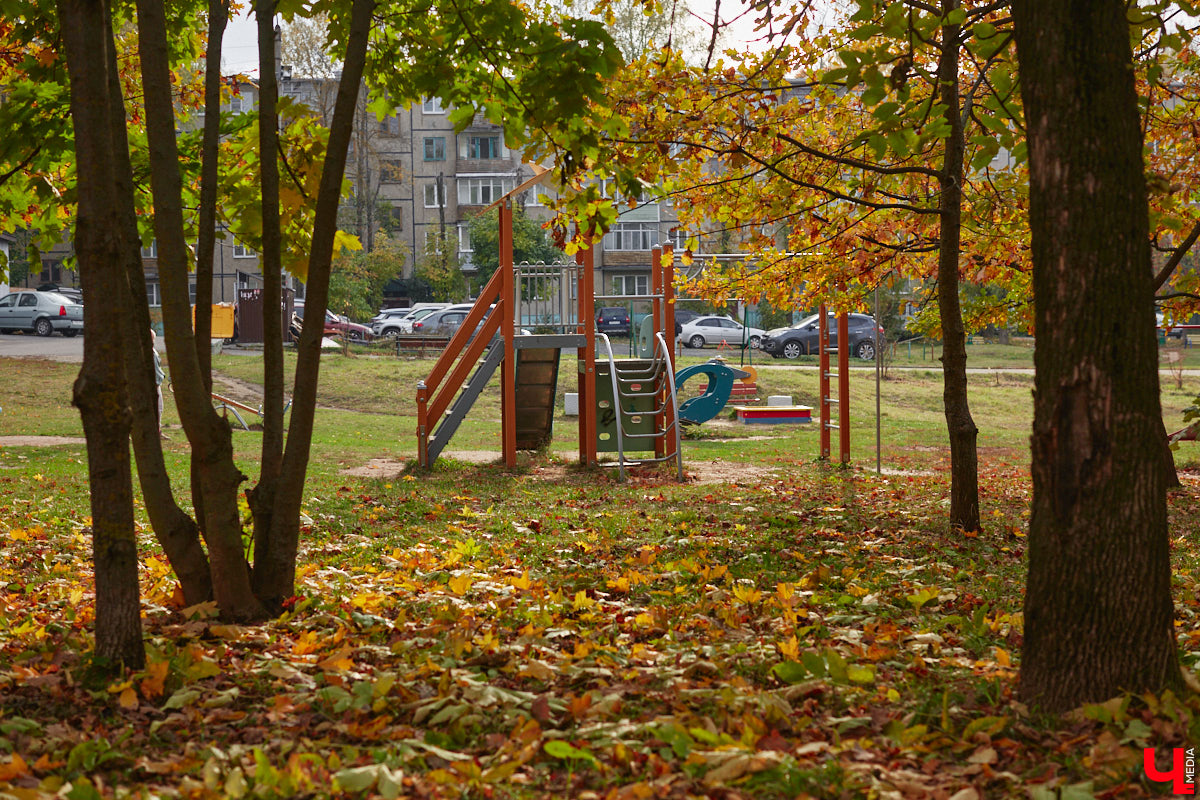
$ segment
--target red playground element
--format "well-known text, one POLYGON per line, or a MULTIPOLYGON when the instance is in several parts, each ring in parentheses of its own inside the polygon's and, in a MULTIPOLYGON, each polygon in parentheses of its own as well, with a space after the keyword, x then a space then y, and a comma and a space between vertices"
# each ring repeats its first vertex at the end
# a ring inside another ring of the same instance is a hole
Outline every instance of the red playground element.
POLYGON ((747 406, 739 405, 734 407, 738 420, 744 424, 800 424, 812 422, 812 408, 807 406, 747 406))

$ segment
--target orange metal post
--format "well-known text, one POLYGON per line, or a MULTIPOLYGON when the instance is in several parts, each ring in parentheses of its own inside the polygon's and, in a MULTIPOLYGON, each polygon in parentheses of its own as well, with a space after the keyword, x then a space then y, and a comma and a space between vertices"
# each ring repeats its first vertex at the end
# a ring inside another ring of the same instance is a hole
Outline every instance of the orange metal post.
POLYGON ((832 422, 830 395, 830 377, 829 336, 826 305, 820 304, 818 314, 819 383, 821 423, 820 436, 820 459, 829 460, 831 453, 831 445, 830 426, 832 422))
POLYGON ((515 296, 513 251, 512 210, 510 199, 501 204, 500 213, 499 269, 503 272, 501 296, 494 313, 500 316, 505 349, 501 369, 503 453, 506 465, 511 468, 516 466, 516 373, 515 332, 515 296))
POLYGON ((596 440, 596 386, 595 369, 596 351, 594 294, 594 253, 590 245, 576 255, 581 268, 577 301, 579 305, 579 332, 585 336, 585 346, 577 352, 583 366, 579 369, 580 461, 586 465, 593 465, 599 462, 596 440))
MULTIPOLYGON (((663 383, 656 395, 656 400, 664 410, 658 416, 656 427, 658 435, 655 439, 655 458, 663 458, 666 452, 665 432, 667 424, 666 399, 670 397, 669 390, 663 383)), ((663 251, 661 245, 656 245, 652 250, 651 295, 656 296, 661 296, 663 292, 662 275, 663 251)), ((653 299, 651 308, 652 330, 656 332, 662 330, 663 311, 661 299, 653 299)), ((637 335, 637 331, 632 331, 633 335, 637 335)), ((651 345, 654 341, 652 332, 651 345)), ((666 378, 672 380, 672 375, 666 378)))
POLYGON ((418 464, 423 468, 429 468, 428 451, 428 438, 430 433, 428 425, 427 390, 425 381, 418 382, 416 399, 417 405, 418 427, 417 436, 418 454, 418 464))
MULTIPOLYGON (((664 246, 661 262, 661 278, 663 298, 661 304, 663 311, 662 329, 667 345, 668 356, 674 354, 675 305, 673 285, 674 272, 673 267, 673 246, 668 244, 664 246)), ((664 430, 672 430, 676 423, 674 407, 669 403, 671 393, 668 385, 664 399, 665 410, 664 417, 664 430)), ((672 436, 670 451, 675 452, 677 439, 672 436)), ((670 375, 667 380, 674 381, 674 375, 670 375)))
POLYGON ((839 451, 841 464, 848 464, 850 460, 849 385, 849 354, 848 315, 845 311, 838 315, 837 323, 838 329, 837 341, 838 353, 838 388, 839 424, 839 451))

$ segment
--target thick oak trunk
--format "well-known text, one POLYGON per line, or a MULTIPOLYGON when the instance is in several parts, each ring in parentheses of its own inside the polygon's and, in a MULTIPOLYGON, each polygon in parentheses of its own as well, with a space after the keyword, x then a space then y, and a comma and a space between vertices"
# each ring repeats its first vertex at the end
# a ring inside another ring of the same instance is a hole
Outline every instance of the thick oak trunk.
MULTIPOLYGON (((980 529, 977 440, 978 430, 971 415, 968 399, 966 336, 959 295, 959 265, 961 254, 962 190, 964 162, 964 130, 960 115, 959 54, 960 25, 945 25, 942 31, 942 46, 938 69, 940 100, 946 107, 945 115, 950 131, 945 141, 945 150, 940 179, 940 234, 938 264, 938 303, 943 335, 944 410, 950 442, 951 464, 950 522, 955 527, 969 532, 980 529)), ((958 0, 943 0, 942 10, 944 18, 961 5, 958 0)))
POLYGON ((129 445, 130 421, 121 335, 121 308, 109 300, 119 295, 124 276, 121 227, 114 196, 113 151, 109 71, 113 42, 106 4, 97 0, 61 0, 58 7, 71 90, 71 114, 74 127, 78 180, 78 216, 75 239, 84 299, 89 309, 88 335, 84 339, 84 362, 74 386, 73 402, 80 410, 87 442, 96 596, 96 655, 99 660, 139 670, 145 663, 141 624, 131 462, 129 445))
POLYGON ((1129 691, 1159 690, 1179 680, 1173 630, 1164 470, 1146 194, 1126 9, 1124 1, 1018 0, 1013 8, 1030 155, 1030 210, 1037 345, 1032 463, 1033 493, 1020 693, 1025 702, 1058 712, 1129 691))

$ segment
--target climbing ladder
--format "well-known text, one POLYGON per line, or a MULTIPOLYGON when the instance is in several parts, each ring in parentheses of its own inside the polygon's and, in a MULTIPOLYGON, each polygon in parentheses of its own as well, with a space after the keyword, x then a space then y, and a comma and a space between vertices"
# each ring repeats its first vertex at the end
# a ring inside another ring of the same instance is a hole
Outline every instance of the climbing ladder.
POLYGON ((608 358, 597 362, 597 413, 595 446, 597 451, 616 452, 619 475, 623 481, 626 466, 675 460, 679 480, 683 479, 679 412, 670 347, 661 332, 656 332, 654 349, 650 358, 616 360, 606 334, 597 334, 608 358), (631 459, 625 454, 636 451, 650 451, 655 455, 631 459))
POLYGON ((839 432, 839 461, 848 465, 850 458, 848 315, 844 312, 837 315, 837 347, 830 347, 828 317, 826 306, 822 304, 818 310, 819 381, 821 418, 820 441, 820 458, 828 461, 831 457, 831 431, 835 429, 839 432), (837 373, 831 372, 830 353, 837 353, 837 373), (838 405, 838 423, 833 422, 832 405, 838 405), (832 378, 837 378, 837 397, 832 397, 832 378))

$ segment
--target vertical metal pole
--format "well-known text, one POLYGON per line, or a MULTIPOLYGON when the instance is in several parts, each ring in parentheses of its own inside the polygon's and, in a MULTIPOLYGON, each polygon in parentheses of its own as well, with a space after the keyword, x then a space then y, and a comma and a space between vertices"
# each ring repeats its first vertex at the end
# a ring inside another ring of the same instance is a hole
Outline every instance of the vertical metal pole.
POLYGON ((829 336, 826 305, 820 304, 818 314, 819 386, 820 398, 821 427, 820 434, 820 459, 829 460, 831 455, 830 427, 832 422, 830 395, 830 377, 829 336))
POLYGON ((419 467, 426 468, 430 466, 428 456, 428 437, 429 433, 428 422, 428 411, 427 404, 428 394, 427 387, 424 381, 418 381, 416 395, 418 424, 417 437, 418 450, 417 455, 419 467))
POLYGON ((493 313, 501 314, 501 328, 505 349, 501 371, 503 452, 506 465, 511 468, 516 466, 516 367, 517 355, 514 344, 515 330, 513 241, 511 200, 506 200, 501 206, 499 212, 500 230, 499 253, 499 267, 502 271, 501 295, 493 313))
MULTIPOLYGON (((652 249, 651 296, 651 309, 652 331, 650 340, 653 345, 657 343, 656 333, 662 330, 663 311, 662 296, 663 292, 662 277, 663 250, 661 245, 657 245, 652 249)), ((656 458, 663 458, 666 452, 666 437, 668 418, 669 392, 664 382, 657 387, 654 399, 662 411, 656 415, 655 424, 657 435, 654 440, 654 452, 656 458)), ((664 371, 663 380, 673 380, 673 376, 669 375, 664 371)), ((656 355, 651 351, 652 358, 656 355)))
POLYGON ((838 395, 839 417, 839 448, 840 462, 847 465, 850 460, 850 430, 849 375, 848 314, 844 311, 839 314, 837 319, 838 333, 837 347, 838 351, 838 395))
POLYGON ((577 255, 577 260, 580 265, 580 286, 578 294, 579 314, 578 332, 585 336, 585 346, 577 352, 583 363, 579 366, 580 393, 580 459, 583 464, 590 466, 598 463, 596 420, 596 358, 594 250, 589 242, 588 247, 577 255))
POLYGON ((664 246, 661 264, 662 276, 662 330, 665 347, 664 352, 669 366, 667 378, 669 392, 665 399, 672 402, 667 402, 664 421, 666 430, 675 430, 673 445, 682 479, 682 469, 680 437, 676 415, 677 402, 674 398, 675 391, 674 382, 674 359, 670 358, 675 339, 675 301, 673 285, 674 275, 674 261, 673 246, 669 244, 664 246))
POLYGON ((876 461, 877 475, 882 475, 881 462, 881 374, 882 348, 887 344, 879 334, 880 322, 880 308, 879 289, 878 284, 875 289, 875 302, 874 329, 871 336, 875 342, 876 425, 876 461))

